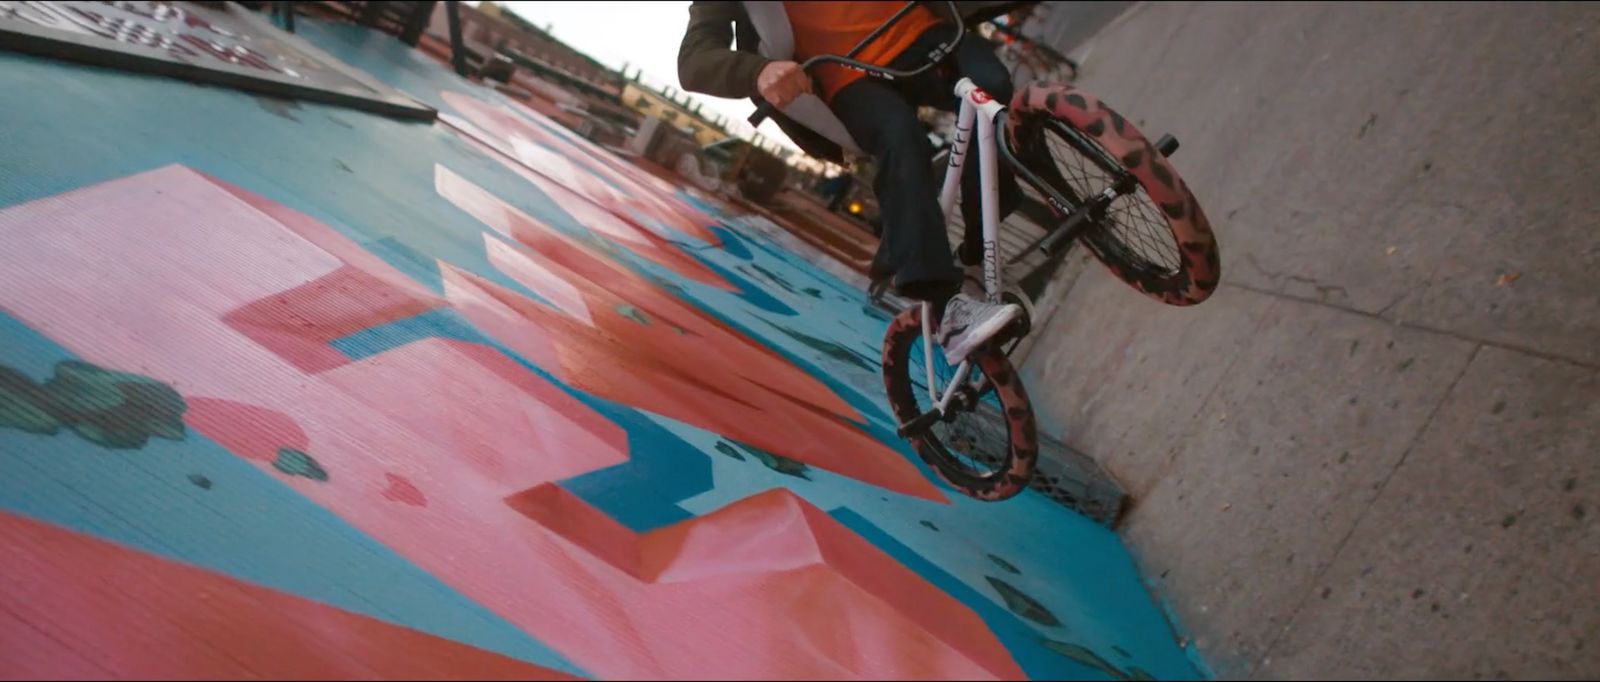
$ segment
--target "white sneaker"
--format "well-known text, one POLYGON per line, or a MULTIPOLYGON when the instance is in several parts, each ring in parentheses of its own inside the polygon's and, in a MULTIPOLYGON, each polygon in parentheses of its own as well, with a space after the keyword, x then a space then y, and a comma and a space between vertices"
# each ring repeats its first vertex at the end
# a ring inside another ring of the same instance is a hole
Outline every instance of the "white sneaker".
POLYGON ((935 337, 950 365, 956 365, 1018 318, 1023 312, 1018 305, 991 303, 962 293, 955 296, 949 301, 935 337))

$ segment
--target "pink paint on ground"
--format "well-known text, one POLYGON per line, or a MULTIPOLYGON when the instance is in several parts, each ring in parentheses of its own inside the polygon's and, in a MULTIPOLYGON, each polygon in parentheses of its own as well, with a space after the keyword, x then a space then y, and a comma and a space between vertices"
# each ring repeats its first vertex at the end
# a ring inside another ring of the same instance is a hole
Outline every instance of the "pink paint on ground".
MULTIPOLYGON (((440 96, 474 126, 455 125, 460 119, 448 114, 441 114, 441 121, 467 133, 485 134, 479 141, 503 151, 509 156, 524 163, 539 164, 548 157, 536 152, 526 158, 518 152, 516 140, 544 145, 555 151, 565 165, 577 163, 592 174, 603 177, 622 188, 620 195, 606 189, 590 198, 603 202, 610 195, 620 201, 614 206, 640 212, 672 229, 713 245, 721 243, 707 227, 717 221, 673 195, 677 188, 618 159, 587 141, 553 132, 560 125, 525 107, 518 113, 462 94, 445 91, 440 96), (549 128, 530 122, 527 118, 542 119, 549 128)), ((537 171, 540 165, 531 165, 537 171)))
MULTIPOLYGON (((473 451, 516 448, 549 469, 521 472, 535 481, 581 473, 624 462, 626 446, 621 430, 500 353, 474 344, 427 340, 356 362, 327 352, 327 340, 406 317, 443 303, 328 228, 266 202, 182 167, 170 167, 1 211, 0 233, 28 267, 0 289, 0 305, 92 362, 115 367, 136 367, 194 398, 187 423, 248 458, 269 463, 284 446, 316 454, 319 432, 346 443, 360 435, 421 444, 433 440, 464 457, 501 458, 504 454, 473 451), (466 410, 439 409, 418 415, 430 394, 465 400, 493 396, 495 402, 466 410), (495 423, 497 440, 465 443, 459 436, 495 423), (357 290, 326 285, 330 281, 363 283, 357 290), (374 272, 353 266, 340 256, 348 256, 374 272)), ((529 356, 554 355, 547 345, 529 356)))
POLYGON ((689 354, 664 352, 644 345, 631 345, 571 319, 501 287, 441 262, 439 266, 451 291, 469 292, 475 300, 503 302, 501 310, 469 313, 468 320, 481 327, 480 317, 524 317, 529 325, 547 331, 558 349, 559 363, 551 368, 569 385, 592 394, 703 428, 747 444, 902 494, 943 502, 943 496, 905 457, 836 416, 829 415, 795 397, 731 373, 732 366, 713 372, 705 371, 708 358, 727 359, 711 346, 703 346, 689 354))
POLYGON ((157 557, 7 513, 0 513, 0 675, 14 679, 539 679, 577 679, 569 675, 157 557))
POLYGON ((473 343, 426 338, 383 353, 369 363, 356 363, 325 373, 323 379, 409 429, 445 453, 452 453, 458 465, 471 467, 489 481, 558 480, 626 462, 627 440, 623 430, 495 349, 473 343), (415 386, 408 397, 394 395, 397 387, 415 386))
MULTIPOLYGON (((613 210, 637 205, 638 201, 628 196, 615 186, 608 183, 585 167, 581 167, 567 156, 520 136, 512 136, 509 141, 513 157, 549 180, 568 188, 597 205, 613 210)), ((619 219, 625 217, 625 211, 617 211, 619 219)), ((649 230, 648 226, 639 223, 639 229, 649 230)), ((664 238, 674 236, 670 234, 657 234, 664 238)))
MULTIPOLYGON (((608 177, 619 176, 645 188, 654 190, 662 208, 670 211, 670 215, 662 218, 669 221, 687 221, 686 225, 691 228, 717 224, 718 220, 695 206, 680 199, 676 194, 686 190, 693 190, 691 186, 669 181, 621 157, 616 153, 575 135, 562 126, 551 124, 547 130, 550 134, 552 145, 565 144, 565 149, 580 153, 589 164, 609 172, 608 177)), ((714 235, 697 233, 705 230, 698 230, 696 235, 703 238, 710 237, 709 243, 714 246, 721 243, 714 235)), ((534 111, 535 118, 540 115, 534 111)))
POLYGON ((647 347, 673 346, 676 351, 686 351, 683 362, 698 362, 708 343, 713 343, 721 366, 761 385, 774 387, 816 407, 848 419, 861 419, 854 409, 816 379, 788 363, 770 349, 697 310, 637 274, 594 251, 577 244, 558 231, 440 165, 436 169, 436 190, 447 200, 524 248, 488 248, 491 262, 508 275, 518 270, 524 261, 561 278, 584 297, 586 310, 594 311, 591 321, 619 340, 647 347), (637 322, 606 313, 626 304, 646 312, 652 319, 663 320, 682 331, 638 326, 637 322))
MULTIPOLYGON (((91 363, 128 368, 171 383, 183 394, 252 406, 282 415, 300 428, 307 453, 328 473, 326 480, 284 475, 256 456, 249 461, 581 666, 603 677, 1014 677, 1012 669, 995 663, 993 635, 961 626, 965 644, 928 618, 971 622, 946 594, 918 595, 933 611, 909 611, 890 590, 906 569, 860 540, 858 560, 894 583, 866 585, 870 575, 840 579, 834 566, 711 576, 719 555, 746 562, 751 552, 733 551, 771 533, 795 532, 792 513, 721 523, 711 538, 668 542, 679 559, 653 552, 657 573, 631 573, 575 545, 506 502, 556 476, 612 465, 625 455, 598 433, 606 422, 567 403, 546 400, 537 379, 455 341, 412 344, 322 372, 310 372, 229 324, 228 315, 353 266, 319 245, 341 239, 319 225, 291 229, 191 170, 169 167, 0 211, 0 238, 24 267, 0 274, 0 307, 91 363), (518 407, 508 416, 484 418, 457 404, 472 391, 489 392, 518 407), (520 432, 521 451, 504 452, 500 433, 486 436, 473 430, 520 432), (517 411, 535 404, 548 421, 532 423, 517 411), (426 504, 395 503, 411 496, 397 478, 415 488, 426 504), (527 443, 568 444, 566 453, 543 452, 527 443)), ((549 317, 561 354, 590 327, 545 306, 521 299, 549 317)), ((259 443, 229 436, 252 427, 223 419, 194 427, 219 443, 259 443)), ((95 608, 71 601, 57 616, 29 612, 23 622, 70 616, 62 628, 99 616, 95 608)), ((137 662, 165 650, 164 638, 144 639, 120 655, 137 662)), ((766 408, 754 428, 781 428, 779 419, 816 411, 766 408)), ((313 323, 306 335, 325 336, 314 313, 290 307, 284 313, 313 323)), ((800 422, 785 438, 813 440, 821 424, 800 422)), ((129 639, 153 632, 109 620, 129 639)), ((446 273, 465 286, 482 287, 463 273, 446 273)), ((218 661, 199 659, 182 663, 203 670, 218 661)), ((212 619, 194 631, 225 627, 226 621, 212 619)), ((122 671, 117 657, 101 666, 122 671)), ((599 354, 604 363, 626 356, 599 354)), ((27 574, 7 568, 0 577, 27 574)), ((179 609, 164 603, 155 613, 179 609)))
POLYGON ((384 498, 390 500, 419 507, 427 506, 427 496, 408 479, 391 473, 385 475, 388 485, 383 494, 384 498))
POLYGON ((280 412, 244 403, 192 395, 186 397, 187 410, 183 417, 187 426, 210 436, 229 451, 243 458, 271 463, 277 458, 279 449, 286 448, 304 451, 310 447, 308 436, 294 419, 280 412))
MULTIPOLYGON (((522 445, 519 457, 588 460, 588 465, 546 471, 511 469, 525 478, 487 478, 478 462, 493 458, 468 456, 429 440, 441 436, 437 424, 414 429, 404 422, 437 388, 416 378, 481 375, 483 364, 457 352, 407 360, 399 373, 383 366, 396 360, 388 352, 340 367, 338 382, 359 389, 353 396, 322 373, 311 373, 240 332, 225 319, 231 312, 277 296, 347 266, 342 261, 188 168, 169 167, 0 211, 0 236, 27 270, 0 273, 0 307, 86 360, 108 367, 126 367, 170 383, 185 395, 207 398, 193 427, 339 515, 541 639, 552 630, 606 642, 610 630, 589 617, 585 599, 565 600, 575 583, 557 574, 530 585, 527 575, 544 573, 551 558, 510 539, 526 533, 529 523, 502 503, 503 496, 549 481, 544 475, 568 475, 613 465, 626 456, 620 444, 594 438, 586 425, 603 420, 585 408, 576 418, 548 423, 571 442, 592 441, 595 447, 550 455, 522 445), (328 474, 326 482, 282 475, 272 468, 277 447, 292 446, 312 456, 328 474), (404 477, 429 498, 425 508, 385 501, 392 475, 404 477), (254 418, 264 413, 283 416, 294 428, 260 428, 254 418), (368 372, 396 377, 387 383, 363 375, 368 372), (455 366, 416 366, 419 361, 449 362, 455 366), (256 408, 245 412, 227 408, 231 403, 256 408), (291 443, 271 444, 271 435, 281 435, 291 443)), ((529 432, 526 421, 494 425, 500 436, 528 443, 559 434, 529 432)), ((443 419, 482 426, 469 412, 442 402, 431 405, 443 419)), ((329 231, 315 241, 339 239, 329 231)))
POLYGON ((580 290, 561 276, 504 242, 485 233, 483 238, 487 258, 495 267, 518 283, 550 302, 558 309, 570 316, 594 327, 594 319, 580 290))
POLYGON ((414 288, 410 291, 394 287, 389 280, 352 266, 345 267, 289 290, 251 302, 227 313, 225 320, 248 337, 308 372, 325 371, 348 363, 348 357, 328 344, 336 339, 392 321, 412 317, 442 305, 443 301, 414 288))
POLYGON ((482 139, 467 137, 468 143, 502 162, 507 168, 530 182, 581 225, 603 238, 595 242, 595 248, 609 249, 613 240, 636 254, 689 280, 731 291, 737 289, 719 275, 685 254, 673 243, 647 230, 643 225, 626 214, 579 193, 567 185, 562 184, 520 162, 507 158, 508 153, 482 139))
POLYGON ((578 498, 555 485, 544 485, 512 497, 510 504, 597 561, 653 587, 652 591, 690 595, 709 584, 726 585, 729 591, 710 597, 728 606, 759 639, 782 646, 729 650, 722 660, 726 677, 737 669, 750 676, 760 676, 759 670, 790 670, 789 677, 842 676, 890 679, 975 678, 1023 679, 1023 673, 981 619, 963 605, 792 492, 779 489, 751 496, 706 515, 641 535, 628 530, 578 498), (757 609, 770 609, 776 620, 757 609))
POLYGON ((535 322, 533 317, 519 310, 518 306, 540 309, 541 305, 519 295, 509 296, 509 290, 484 288, 469 284, 452 265, 441 269, 442 288, 452 308, 481 332, 498 341, 524 360, 547 370, 560 366, 560 353, 548 330, 535 322))
POLYGON ((490 239, 490 263, 512 273, 525 261, 535 263, 540 271, 560 277, 582 295, 585 309, 594 313, 588 325, 577 324, 511 291, 440 262, 452 303, 458 295, 471 321, 485 328, 511 329, 521 317, 526 326, 543 330, 557 349, 558 363, 546 366, 572 386, 603 397, 692 424, 784 456, 909 495, 942 501, 936 489, 908 460, 847 421, 860 416, 833 391, 760 344, 683 303, 660 288, 574 245, 553 229, 441 166, 436 171, 436 189, 460 208, 518 242, 511 247, 490 239))

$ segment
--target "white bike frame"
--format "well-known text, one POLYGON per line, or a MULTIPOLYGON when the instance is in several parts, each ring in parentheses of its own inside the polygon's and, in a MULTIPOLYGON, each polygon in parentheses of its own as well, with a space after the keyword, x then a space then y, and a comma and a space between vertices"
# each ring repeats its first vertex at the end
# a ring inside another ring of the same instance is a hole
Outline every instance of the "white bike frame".
MULTIPOLYGON (((947 224, 960 189, 960 180, 967 153, 971 149, 972 133, 975 126, 977 131, 982 213, 982 238, 985 294, 989 301, 998 301, 1003 285, 998 250, 998 166, 994 121, 1007 108, 977 87, 969 78, 962 78, 954 87, 961 104, 949 156, 949 164, 939 197, 940 209, 947 224)), ((921 308, 924 359, 930 398, 941 414, 945 412, 958 387, 970 368, 971 360, 963 359, 949 385, 945 387, 941 396, 934 376, 932 316, 931 304, 922 301, 921 308)), ((976 383, 980 388, 984 381, 980 376, 976 383)))

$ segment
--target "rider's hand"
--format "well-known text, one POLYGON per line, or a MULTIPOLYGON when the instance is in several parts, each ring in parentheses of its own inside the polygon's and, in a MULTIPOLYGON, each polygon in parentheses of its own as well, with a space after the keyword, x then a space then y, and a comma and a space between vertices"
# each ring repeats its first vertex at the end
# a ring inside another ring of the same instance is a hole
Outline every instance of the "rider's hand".
POLYGON ((764 65, 757 78, 757 88, 763 99, 780 109, 786 107, 801 95, 812 92, 811 80, 795 61, 774 61, 764 65))

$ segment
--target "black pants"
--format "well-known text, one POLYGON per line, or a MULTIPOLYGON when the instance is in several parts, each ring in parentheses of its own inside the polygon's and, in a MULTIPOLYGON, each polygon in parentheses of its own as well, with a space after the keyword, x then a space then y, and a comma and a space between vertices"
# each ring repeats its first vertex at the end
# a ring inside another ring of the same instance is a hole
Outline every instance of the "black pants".
MULTIPOLYGON (((932 160, 932 143, 916 114, 917 106, 929 106, 950 112, 958 111, 959 102, 952 88, 964 76, 1001 103, 1009 103, 1013 93, 1009 72, 996 56, 992 44, 970 33, 946 63, 910 79, 883 80, 866 76, 837 91, 830 106, 859 145, 877 161, 874 189, 879 202, 884 230, 870 272, 874 281, 890 277, 897 293, 910 298, 940 302, 960 289, 962 272, 955 262, 938 202, 938 192, 932 160)), ((974 127, 962 177, 962 210, 966 231, 960 260, 972 266, 981 262, 981 204, 980 165, 977 158, 977 131, 974 127)), ((942 25, 929 29, 888 66, 906 71, 925 63, 930 50, 951 36, 954 27, 942 25)), ((1020 193, 1013 175, 998 159, 1002 218, 1020 202, 1020 193)))

